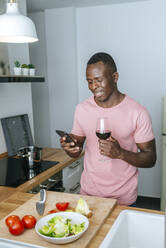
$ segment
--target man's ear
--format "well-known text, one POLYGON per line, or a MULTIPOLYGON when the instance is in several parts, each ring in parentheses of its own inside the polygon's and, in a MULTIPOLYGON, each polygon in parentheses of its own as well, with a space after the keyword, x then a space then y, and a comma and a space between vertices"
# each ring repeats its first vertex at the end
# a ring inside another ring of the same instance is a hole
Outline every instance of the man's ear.
POLYGON ((118 72, 114 72, 112 75, 114 82, 117 83, 119 76, 118 72))

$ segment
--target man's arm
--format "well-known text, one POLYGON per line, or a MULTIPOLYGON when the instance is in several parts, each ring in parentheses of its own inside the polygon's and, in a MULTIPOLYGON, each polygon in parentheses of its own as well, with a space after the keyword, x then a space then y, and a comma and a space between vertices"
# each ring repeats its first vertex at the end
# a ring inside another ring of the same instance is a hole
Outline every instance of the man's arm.
POLYGON ((61 146, 67 154, 71 157, 77 157, 81 154, 85 140, 85 137, 81 136, 77 136, 73 134, 70 134, 70 135, 74 140, 76 142, 76 146, 74 143, 74 142, 67 143, 66 141, 66 137, 65 136, 60 139, 61 146))
POLYGON ((137 144, 137 145, 140 150, 140 152, 135 153, 127 151, 123 149, 122 149, 121 153, 120 158, 121 159, 125 161, 134 166, 141 168, 150 168, 154 166, 156 161, 156 149, 155 140, 151 140, 151 141, 143 143, 141 143, 137 144))
POLYGON ((115 159, 120 159, 136 167, 143 168, 150 168, 154 166, 156 161, 156 150, 155 139, 152 140, 144 143, 137 143, 137 147, 138 147, 140 151, 138 152, 134 152, 128 151, 120 147, 118 141, 111 137, 109 140, 99 140, 99 145, 101 154, 109 157, 115 159))

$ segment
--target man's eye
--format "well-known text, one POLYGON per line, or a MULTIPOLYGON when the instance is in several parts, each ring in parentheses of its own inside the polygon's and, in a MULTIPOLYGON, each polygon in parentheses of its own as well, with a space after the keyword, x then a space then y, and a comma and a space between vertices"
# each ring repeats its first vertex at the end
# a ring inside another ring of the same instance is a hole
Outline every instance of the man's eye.
POLYGON ((97 82, 101 83, 102 81, 102 79, 98 79, 97 82))

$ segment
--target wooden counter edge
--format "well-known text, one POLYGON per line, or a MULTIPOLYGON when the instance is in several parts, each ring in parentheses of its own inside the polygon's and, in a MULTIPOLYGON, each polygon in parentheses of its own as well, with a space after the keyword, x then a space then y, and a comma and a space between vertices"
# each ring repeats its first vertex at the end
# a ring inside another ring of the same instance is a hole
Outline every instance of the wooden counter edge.
POLYGON ((6 152, 0 154, 0 159, 5 158, 9 157, 8 156, 8 153, 6 152))

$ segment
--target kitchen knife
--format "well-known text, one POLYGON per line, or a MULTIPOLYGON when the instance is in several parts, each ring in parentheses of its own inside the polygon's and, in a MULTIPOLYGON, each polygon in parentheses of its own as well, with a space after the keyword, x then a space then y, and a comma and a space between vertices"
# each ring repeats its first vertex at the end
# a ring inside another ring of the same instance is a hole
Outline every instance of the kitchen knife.
POLYGON ((39 215, 43 215, 45 207, 46 195, 46 190, 45 189, 41 189, 40 192, 40 201, 38 202, 36 202, 36 209, 39 215))

